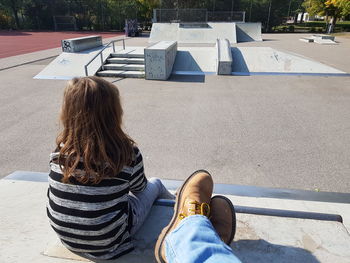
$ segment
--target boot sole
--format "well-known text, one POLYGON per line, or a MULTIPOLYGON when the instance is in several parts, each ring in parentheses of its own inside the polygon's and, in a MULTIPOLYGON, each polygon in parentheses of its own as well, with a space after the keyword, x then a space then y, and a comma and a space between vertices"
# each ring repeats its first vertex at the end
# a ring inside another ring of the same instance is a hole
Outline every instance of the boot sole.
POLYGON ((161 254, 162 247, 164 242, 165 238, 170 231, 175 222, 178 217, 179 212, 178 207, 179 201, 182 195, 183 190, 184 188, 191 179, 194 176, 199 173, 205 173, 209 175, 211 174, 208 171, 204 170, 197 170, 188 177, 185 181, 181 187, 177 192, 176 199, 174 207, 174 213, 172 218, 169 224, 164 228, 159 236, 155 246, 155 256, 158 263, 166 263, 162 257, 161 254))
POLYGON ((224 196, 218 195, 215 196, 210 199, 212 199, 219 198, 224 200, 228 203, 231 210, 232 222, 232 231, 229 240, 230 241, 225 244, 230 245, 234 238, 236 230, 236 215, 234 207, 231 201, 231 200, 224 196))

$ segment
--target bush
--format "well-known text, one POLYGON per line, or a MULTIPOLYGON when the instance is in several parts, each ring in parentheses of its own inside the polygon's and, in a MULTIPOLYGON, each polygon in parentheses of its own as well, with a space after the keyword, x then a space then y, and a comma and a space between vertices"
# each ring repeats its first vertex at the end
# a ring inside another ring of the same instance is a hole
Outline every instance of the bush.
POLYGON ((288 32, 294 32, 295 29, 293 25, 290 25, 288 28, 288 32))
POLYGON ((10 29, 12 26, 12 21, 11 17, 6 15, 7 14, 1 13, 0 14, 0 29, 10 29))

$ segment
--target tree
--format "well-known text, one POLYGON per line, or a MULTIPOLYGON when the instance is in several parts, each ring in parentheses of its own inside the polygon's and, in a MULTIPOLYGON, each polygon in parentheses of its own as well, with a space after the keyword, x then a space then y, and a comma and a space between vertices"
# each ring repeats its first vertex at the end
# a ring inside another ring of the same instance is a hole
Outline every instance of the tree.
POLYGON ((151 21, 153 14, 153 9, 154 9, 158 8, 160 4, 160 0, 137 0, 137 1, 139 4, 140 8, 141 18, 145 21, 151 21))
POLYGON ((8 9, 11 10, 12 13, 15 20, 16 28, 18 29, 20 28, 20 24, 18 15, 19 9, 20 9, 22 4, 23 4, 22 0, 1 0, 0 2, 0 6, 4 6, 3 7, 8 9))
POLYGON ((337 20, 341 17, 350 14, 350 1, 348 0, 306 0, 303 4, 307 11, 310 15, 317 15, 326 16, 328 21, 328 17, 330 17, 331 21, 327 31, 328 33, 332 33, 334 30, 337 20))

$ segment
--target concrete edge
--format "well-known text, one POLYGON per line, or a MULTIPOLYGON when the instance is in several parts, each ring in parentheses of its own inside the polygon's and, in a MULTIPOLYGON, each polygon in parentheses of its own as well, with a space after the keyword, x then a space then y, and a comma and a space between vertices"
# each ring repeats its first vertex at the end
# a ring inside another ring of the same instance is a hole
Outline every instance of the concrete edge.
MULTIPOLYGON (((314 201, 320 202, 341 203, 350 204, 350 193, 324 192, 318 192, 307 190, 286 189, 280 188, 272 188, 244 185, 224 184, 214 184, 214 193, 225 195, 232 195, 249 197, 264 198, 287 199, 291 200, 314 201)), ((5 180, 17 180, 21 181, 44 182, 48 182, 48 173, 23 171, 16 171, 3 178, 5 180)), ((183 181, 162 179, 162 181, 169 190, 177 190, 182 185, 183 181)))

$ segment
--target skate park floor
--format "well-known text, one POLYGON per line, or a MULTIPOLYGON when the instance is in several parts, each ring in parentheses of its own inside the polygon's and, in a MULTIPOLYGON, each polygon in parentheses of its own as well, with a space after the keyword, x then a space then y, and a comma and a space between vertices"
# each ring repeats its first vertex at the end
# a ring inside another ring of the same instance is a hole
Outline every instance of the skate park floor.
MULTIPOLYGON (((202 75, 198 76, 173 76, 167 81, 148 81, 141 79, 129 79, 109 78, 120 90, 124 111, 124 125, 127 132, 138 144, 143 153, 146 174, 164 179, 183 180, 195 170, 203 168, 211 172, 215 182, 236 185, 309 190, 315 193, 331 192, 348 194, 350 187, 349 174, 350 146, 350 77, 308 76, 228 76, 202 75)), ((1 82, 0 113, 1 118, 0 131, 0 177, 4 177, 18 170, 48 173, 48 155, 55 148, 54 141, 59 129, 58 118, 65 80, 38 80, 32 78, 46 67, 60 53, 60 49, 49 49, 42 51, 0 59, 0 78, 1 82)), ((235 205, 241 205, 339 214, 343 216, 344 223, 256 216, 240 214, 236 243, 232 246, 244 262, 257 262, 266 256, 266 262, 350 262, 348 252, 349 242, 349 197, 338 203, 294 200, 231 195, 231 199, 235 205)), ((50 229, 45 215, 46 183, 14 180, 1 180, 0 262, 74 262, 68 259, 43 256, 44 251, 50 251, 55 254, 57 239, 50 229)), ((338 37, 339 45, 331 46, 304 43, 297 39, 309 34, 263 34, 265 41, 257 43, 239 43, 234 47, 267 47, 298 54, 345 72, 350 72, 350 62, 348 56, 350 49, 350 39, 338 37)), ((147 46, 147 38, 134 38, 127 41, 130 46, 147 46)))

